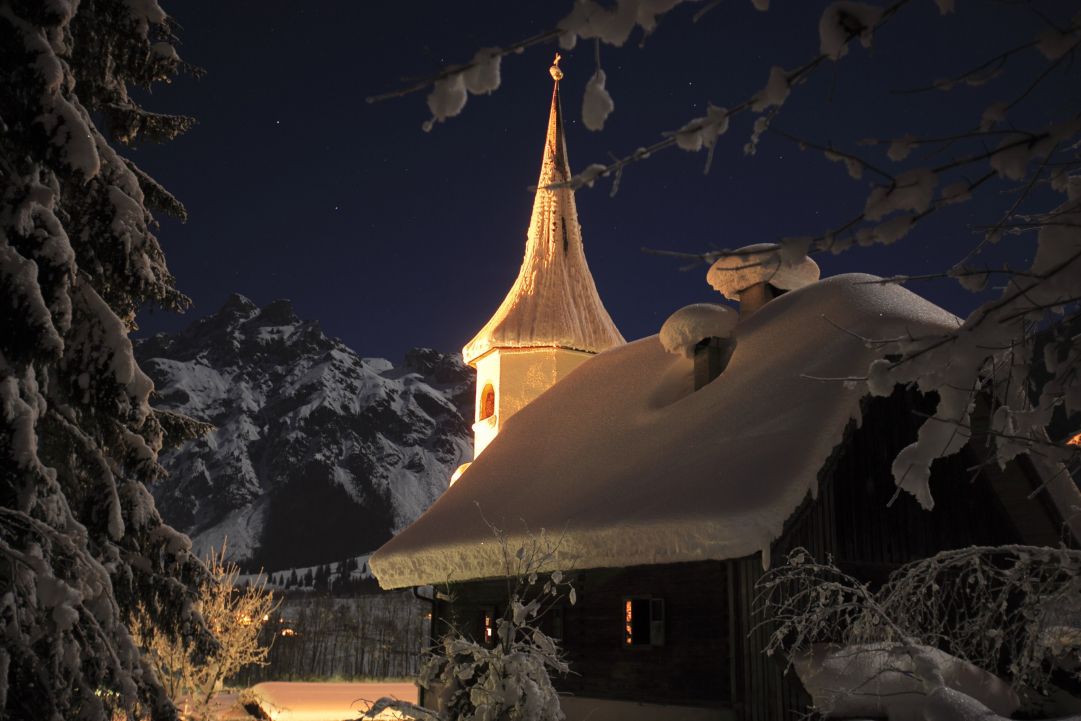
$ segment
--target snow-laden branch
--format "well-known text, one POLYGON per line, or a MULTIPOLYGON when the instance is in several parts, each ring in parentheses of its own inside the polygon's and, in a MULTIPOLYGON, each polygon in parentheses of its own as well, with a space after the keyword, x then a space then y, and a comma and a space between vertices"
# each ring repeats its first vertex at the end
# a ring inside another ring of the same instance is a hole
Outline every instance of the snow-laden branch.
MULTIPOLYGON (((647 35, 656 28, 659 18, 687 0, 618 0, 613 6, 593 0, 577 0, 570 12, 557 23, 556 27, 505 46, 480 49, 469 62, 447 66, 434 75, 412 82, 399 89, 368 97, 367 102, 372 103, 405 96, 432 87, 427 100, 432 116, 422 127, 429 132, 436 122, 442 122, 461 113, 470 94, 488 94, 500 88, 500 61, 508 55, 520 53, 529 47, 557 40, 561 48, 570 50, 581 40, 594 40, 621 47, 637 27, 647 35)), ((604 87, 605 76, 598 59, 598 67, 586 92, 585 124, 591 129, 599 131, 605 117, 614 109, 614 103, 604 87)), ((754 0, 757 7, 763 0, 754 0)))
POLYGON ((1081 678, 1081 551, 1014 545, 990 547, 970 547, 941 553, 900 567, 877 592, 839 570, 832 562, 815 560, 802 548, 790 553, 785 563, 767 572, 757 583, 756 611, 770 634, 766 649, 769 654, 784 652, 790 660, 811 651, 816 644, 829 643, 841 648, 894 648, 918 654, 920 647, 944 650, 989 672, 1004 676, 1027 701, 1048 690, 1055 672, 1081 678))

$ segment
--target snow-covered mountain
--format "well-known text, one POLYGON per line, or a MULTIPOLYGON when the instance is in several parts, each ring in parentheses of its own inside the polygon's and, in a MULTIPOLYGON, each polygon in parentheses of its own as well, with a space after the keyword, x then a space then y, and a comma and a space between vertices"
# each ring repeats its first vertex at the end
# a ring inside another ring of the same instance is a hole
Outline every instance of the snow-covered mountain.
POLYGON ((137 343, 135 356, 156 385, 154 405, 212 423, 217 429, 206 437, 162 454, 161 461, 171 475, 152 489, 163 518, 191 536, 199 552, 228 539, 229 555, 249 567, 263 566, 268 570, 333 561, 372 550, 415 518, 445 489, 453 469, 470 458, 475 375, 457 357, 426 349, 410 350, 401 368, 379 358, 363 358, 336 339, 325 336, 317 322, 299 320, 289 302, 282 299, 260 308, 243 296, 233 295, 219 311, 174 335, 160 334, 137 343))

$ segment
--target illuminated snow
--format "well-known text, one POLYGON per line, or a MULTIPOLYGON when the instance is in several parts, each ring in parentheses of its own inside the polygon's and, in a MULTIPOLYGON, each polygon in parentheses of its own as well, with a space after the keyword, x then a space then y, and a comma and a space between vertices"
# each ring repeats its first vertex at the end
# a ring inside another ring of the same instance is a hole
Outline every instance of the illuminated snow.
POLYGON ((415 684, 398 682, 347 683, 265 682, 256 685, 248 691, 260 708, 272 721, 327 721, 333 719, 356 719, 363 715, 374 702, 382 697, 389 696, 413 703, 417 703, 417 688, 415 684))
POLYGON ((789 260, 786 245, 771 243, 761 243, 740 248, 717 259, 707 273, 707 283, 728 299, 739 300, 740 293, 753 285, 764 282, 784 290, 795 290, 818 280, 820 273, 818 265, 808 257, 789 260))
POLYGON ((742 557, 768 548, 803 499, 817 491, 818 472, 842 437, 849 420, 859 418, 859 401, 867 392, 866 383, 838 380, 863 377, 876 354, 859 337, 888 338, 955 328, 957 318, 901 287, 870 282, 874 276, 844 275, 817 282, 773 300, 735 328, 736 351, 722 376, 693 393, 693 362, 666 352, 655 335, 594 356, 506 422, 497 439, 417 522, 400 533, 374 555, 370 564, 381 584, 388 588, 502 575, 503 559, 484 518, 507 531, 512 549, 525 540, 528 528, 562 537, 557 563, 564 568, 612 567, 742 557))

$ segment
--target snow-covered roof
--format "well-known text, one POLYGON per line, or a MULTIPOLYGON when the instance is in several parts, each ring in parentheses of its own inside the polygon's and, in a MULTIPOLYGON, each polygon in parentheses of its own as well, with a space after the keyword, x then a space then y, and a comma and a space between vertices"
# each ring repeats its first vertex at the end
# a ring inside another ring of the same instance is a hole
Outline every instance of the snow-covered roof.
POLYGON ((524 259, 517 279, 492 318, 463 349, 464 360, 470 364, 494 348, 558 347, 598 353, 625 342, 603 305, 586 261, 573 191, 570 187, 548 188, 571 179, 563 129, 557 79, 554 86, 542 164, 526 244, 524 259))
POLYGON ((874 283, 875 277, 855 274, 833 277, 790 292, 770 302, 735 328, 736 349, 724 373, 699 391, 693 391, 693 360, 666 352, 655 335, 594 356, 506 422, 498 436, 466 472, 421 518, 383 546, 373 557, 370 565, 383 587, 398 587, 503 575, 503 557, 484 519, 506 531, 513 550, 541 527, 561 539, 557 563, 566 568, 612 567, 741 557, 764 549, 782 532, 784 522, 809 493, 816 494, 818 472, 839 442, 850 419, 857 418, 866 383, 823 380, 865 376, 875 353, 860 338, 889 338, 956 328, 957 318, 900 286, 874 283))
POLYGON ((656 335, 612 349, 587 361, 507 421, 493 442, 425 514, 374 554, 372 568, 384 588, 502 575, 503 561, 484 517, 507 532, 514 544, 527 528, 561 534, 560 562, 578 569, 740 557, 767 547, 808 492, 814 492, 818 472, 858 409, 866 385, 814 379, 864 376, 874 356, 858 336, 889 337, 956 325, 956 317, 897 285, 865 283, 869 276, 838 276, 780 296, 734 328, 737 345, 728 369, 710 384, 693 393, 693 361, 664 351, 656 335))

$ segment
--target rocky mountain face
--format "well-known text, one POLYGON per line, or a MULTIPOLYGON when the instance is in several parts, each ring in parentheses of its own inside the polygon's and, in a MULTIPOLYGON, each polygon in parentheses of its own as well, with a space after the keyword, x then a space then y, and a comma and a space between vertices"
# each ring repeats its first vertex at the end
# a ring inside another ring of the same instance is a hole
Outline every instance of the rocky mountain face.
POLYGON ((385 359, 365 358, 322 332, 317 322, 299 320, 288 301, 276 301, 262 308, 236 294, 218 312, 173 335, 161 334, 138 342, 135 355, 156 386, 155 406, 211 423, 217 428, 207 436, 162 454, 161 461, 171 475, 151 488, 165 521, 190 535, 199 553, 228 541, 229 556, 251 568, 277 569, 322 563, 369 552, 417 517, 444 491, 455 467, 471 458, 475 374, 458 357, 426 349, 412 349, 398 368, 385 359))

